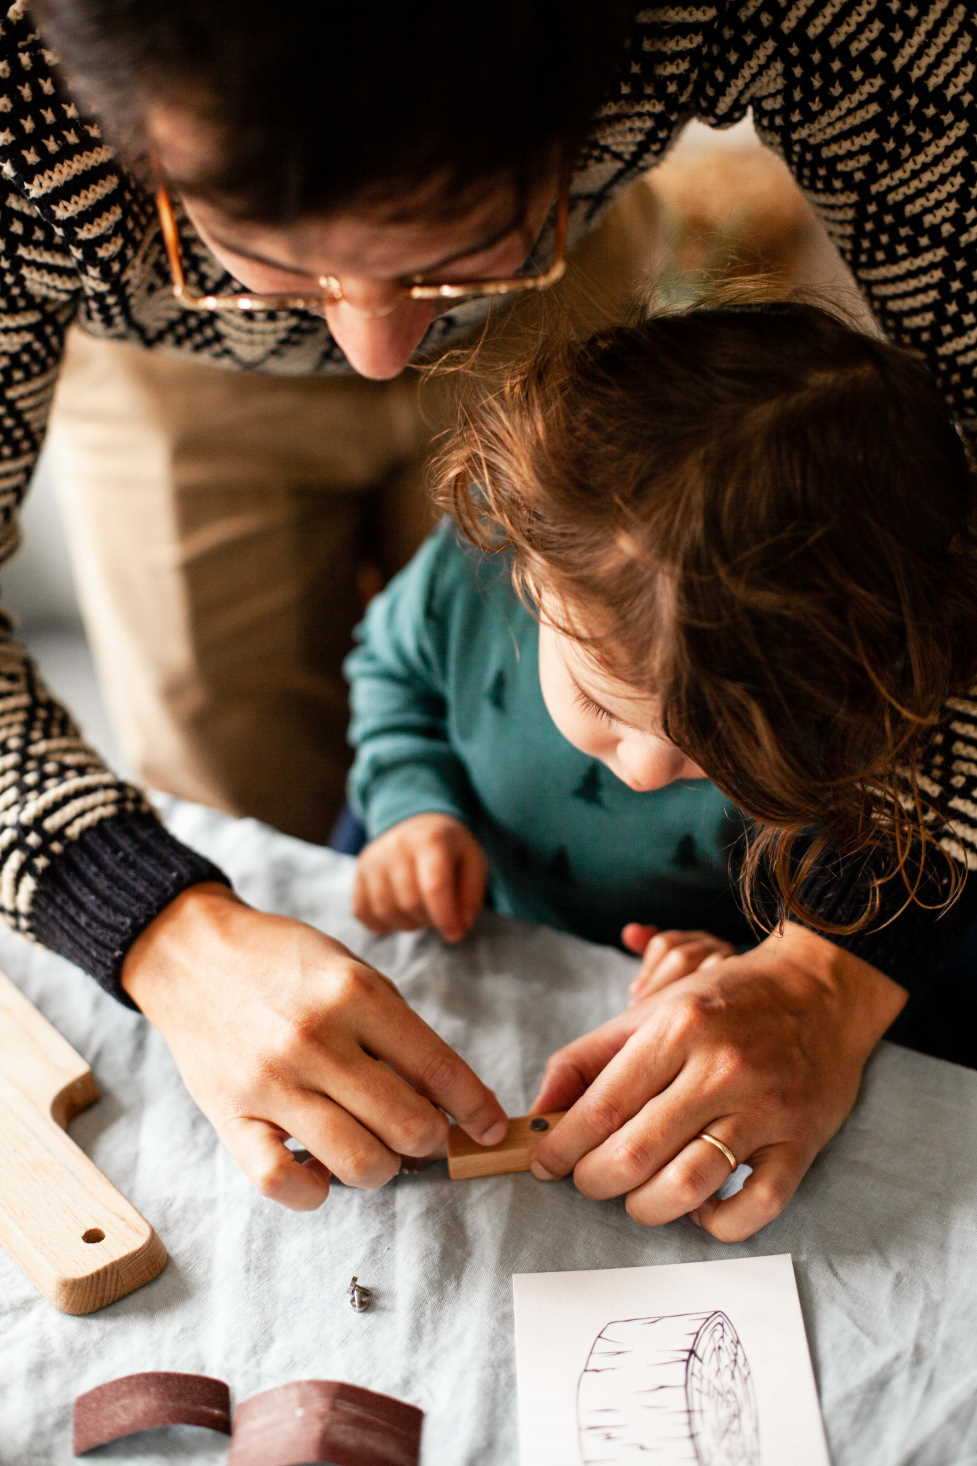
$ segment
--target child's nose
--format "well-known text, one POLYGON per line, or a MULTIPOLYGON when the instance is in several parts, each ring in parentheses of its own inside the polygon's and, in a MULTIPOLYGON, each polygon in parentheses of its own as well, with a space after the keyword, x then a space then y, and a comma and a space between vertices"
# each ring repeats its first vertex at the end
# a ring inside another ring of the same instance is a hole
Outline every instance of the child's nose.
POLYGON ((629 785, 638 792, 644 792, 663 787, 677 778, 684 761, 682 753, 667 741, 643 739, 639 740, 623 740, 618 749, 618 762, 629 785))

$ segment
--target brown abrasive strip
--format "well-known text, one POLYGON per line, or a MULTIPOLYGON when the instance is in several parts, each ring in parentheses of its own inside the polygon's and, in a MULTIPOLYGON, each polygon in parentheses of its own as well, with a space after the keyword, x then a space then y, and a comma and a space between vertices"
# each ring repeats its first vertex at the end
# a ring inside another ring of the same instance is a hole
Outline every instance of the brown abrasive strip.
POLYGON ((342 1382, 310 1380, 294 1382, 262 1392, 241 1403, 236 1409, 228 1466, 305 1466, 309 1463, 326 1463, 330 1466, 418 1466, 423 1412, 418 1408, 385 1395, 342 1382))
POLYGON ((230 1435, 230 1391, 224 1381, 196 1374, 154 1371, 123 1376, 99 1386, 77 1397, 74 1408, 74 1453, 79 1455, 106 1443, 139 1431, 170 1425, 197 1425, 230 1435))

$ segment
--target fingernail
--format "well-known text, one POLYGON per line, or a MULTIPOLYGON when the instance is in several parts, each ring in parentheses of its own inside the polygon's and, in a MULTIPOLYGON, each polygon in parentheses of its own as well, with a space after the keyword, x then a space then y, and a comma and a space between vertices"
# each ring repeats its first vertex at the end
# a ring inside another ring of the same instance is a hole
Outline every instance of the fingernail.
POLYGON ((508 1122, 503 1120, 495 1123, 479 1137, 479 1143, 486 1146, 491 1146, 501 1143, 506 1137, 508 1133, 508 1122))
POLYGON ((702 1224, 698 1212, 693 1210, 688 1213, 688 1217, 697 1227, 702 1228, 702 1224))
POLYGON ((553 1181, 558 1179, 554 1174, 549 1172, 541 1165, 537 1161, 532 1161, 530 1168, 531 1172, 536 1179, 544 1182, 553 1181))

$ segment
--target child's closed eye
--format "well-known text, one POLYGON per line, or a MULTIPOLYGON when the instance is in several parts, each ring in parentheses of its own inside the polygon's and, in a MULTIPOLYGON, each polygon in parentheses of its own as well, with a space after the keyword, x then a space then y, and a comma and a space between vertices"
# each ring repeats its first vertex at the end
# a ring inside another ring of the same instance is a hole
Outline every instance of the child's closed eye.
POLYGON ((575 690, 575 703, 587 713, 610 725, 615 721, 611 714, 603 707, 595 702, 578 686, 575 690))

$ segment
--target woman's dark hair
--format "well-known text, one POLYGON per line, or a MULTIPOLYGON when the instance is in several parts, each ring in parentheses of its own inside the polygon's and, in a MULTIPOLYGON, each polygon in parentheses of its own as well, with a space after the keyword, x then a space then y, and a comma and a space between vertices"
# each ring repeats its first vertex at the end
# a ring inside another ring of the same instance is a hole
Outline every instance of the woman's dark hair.
POLYGON ((520 179, 549 160, 555 148, 577 152, 600 105, 626 65, 630 5, 613 0, 501 0, 475 11, 456 0, 419 0, 394 6, 359 0, 300 0, 277 8, 266 0, 33 0, 40 27, 59 53, 70 79, 131 165, 148 152, 147 113, 155 105, 177 106, 204 125, 213 142, 209 157, 172 183, 242 218, 275 224, 357 203, 393 210, 407 199, 443 212, 470 202, 473 188, 501 175, 520 179))
POLYGON ((973 523, 974 486, 962 443, 927 367, 912 356, 805 302, 705 306, 598 333, 586 341, 550 343, 518 367, 467 389, 460 428, 439 461, 437 495, 481 549, 511 553, 516 584, 531 602, 538 587, 604 671, 655 699, 666 735, 755 821, 743 875, 747 904, 761 868, 772 878, 781 918, 793 914, 825 931, 848 932, 872 921, 883 881, 900 877, 908 900, 919 895, 921 850, 953 865, 936 844, 920 776, 920 756, 948 698, 968 690, 977 678, 977 563, 973 523), (851 926, 829 926, 805 909, 800 893, 807 875, 828 850, 869 856, 876 879, 862 914, 851 926))

